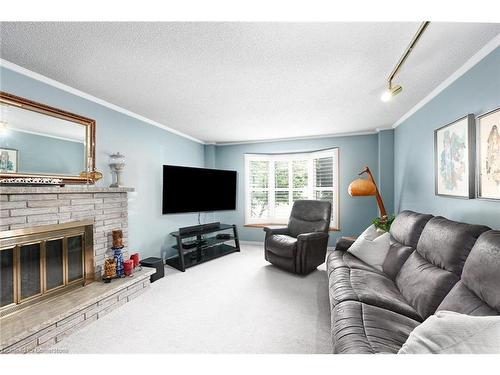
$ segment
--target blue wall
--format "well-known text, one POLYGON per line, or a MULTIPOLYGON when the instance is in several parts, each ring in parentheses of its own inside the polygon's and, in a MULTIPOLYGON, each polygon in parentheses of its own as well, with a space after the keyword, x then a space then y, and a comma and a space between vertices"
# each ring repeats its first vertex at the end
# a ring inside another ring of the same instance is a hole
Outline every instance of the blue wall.
POLYGON ((395 129, 394 173, 395 179, 395 203, 397 212, 408 209, 445 216, 454 220, 484 224, 496 229, 500 229, 500 202, 488 201, 475 199, 467 200, 442 197, 434 195, 434 148, 433 131, 438 128, 470 113, 477 115, 487 112, 500 106, 500 46, 395 129))
MULTIPOLYGON (((129 240, 131 250, 139 251, 145 256, 171 255, 170 246, 174 243, 168 234, 179 227, 197 224, 197 214, 161 215, 162 164, 169 164, 238 170, 238 201, 237 211, 201 214, 202 222, 217 220, 240 225, 241 239, 259 241, 263 239, 263 230, 253 228, 244 228, 244 154, 254 152, 282 152, 311 151, 334 147, 340 147, 340 222, 341 232, 332 232, 331 244, 340 235, 351 235, 360 233, 378 213, 374 197, 352 198, 347 194, 347 187, 363 166, 368 164, 376 176, 379 176, 378 160, 378 134, 369 135, 260 143, 226 146, 202 145, 153 126, 126 115, 7 69, 0 68, 1 90, 36 101, 92 118, 96 120, 96 156, 97 168, 105 173, 98 186, 107 186, 112 182, 107 163, 110 154, 119 151, 127 157, 127 165, 124 174, 124 184, 137 190, 129 196, 129 240)), ((385 197, 388 207, 393 206, 390 197, 385 197)))
MULTIPOLYGON (((277 153, 307 151, 312 151, 335 147, 339 147, 340 208, 340 232, 331 232, 330 242, 331 246, 340 235, 353 235, 358 234, 370 224, 372 218, 378 216, 377 206, 374 197, 363 197, 353 198, 348 195, 347 190, 351 181, 357 178, 357 173, 367 164, 375 175, 378 176, 378 134, 366 135, 340 137, 330 137, 302 140, 244 144, 234 145, 216 146, 215 159, 215 164, 217 168, 232 170, 237 170, 238 176, 237 210, 217 213, 215 217, 222 222, 235 223, 239 226, 241 239, 251 241, 262 241, 264 237, 263 229, 243 227, 245 214, 244 175, 244 153, 277 153)), ((388 202, 392 200, 392 195, 387 197, 388 202)))
POLYGON ((170 215, 161 215, 162 164, 173 164, 204 167, 204 146, 200 144, 161 129, 77 96, 4 68, 0 68, 0 89, 7 92, 91 118, 96 120, 96 156, 97 168, 104 173, 104 179, 98 182, 98 186, 110 186, 111 177, 107 163, 110 154, 119 151, 127 157, 127 164, 124 174, 124 182, 126 186, 134 187, 136 191, 130 194, 129 207, 129 248, 134 251, 140 251, 143 256, 158 256, 172 244, 172 240, 167 234, 179 227, 196 224, 198 215, 192 214, 170 215))
POLYGON ((380 193, 383 198, 386 210, 389 215, 394 213, 394 203, 393 199, 394 195, 394 132, 392 129, 379 131, 378 138, 378 172, 377 183, 380 193))
POLYGON ((7 134, 0 136, 0 147, 12 148, 18 150, 18 172, 77 175, 85 169, 85 148, 83 143, 76 142, 28 133, 10 130, 7 134), (64 154, 64 159, 59 156, 64 154))
POLYGON ((215 160, 216 146, 214 145, 205 145, 204 153, 205 167, 214 169, 216 167, 215 164, 215 160))

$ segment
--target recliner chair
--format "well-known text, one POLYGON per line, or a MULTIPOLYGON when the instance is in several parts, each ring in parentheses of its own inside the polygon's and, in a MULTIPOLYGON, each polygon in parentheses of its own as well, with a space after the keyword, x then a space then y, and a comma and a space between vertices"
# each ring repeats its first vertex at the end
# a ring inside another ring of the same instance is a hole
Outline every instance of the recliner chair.
POLYGON ((327 201, 311 200, 299 200, 294 203, 287 227, 275 229, 267 227, 263 229, 266 233, 265 238, 265 259, 274 265, 284 270, 298 274, 308 274, 314 270, 325 261, 329 235, 329 228, 331 216, 331 203, 327 201))

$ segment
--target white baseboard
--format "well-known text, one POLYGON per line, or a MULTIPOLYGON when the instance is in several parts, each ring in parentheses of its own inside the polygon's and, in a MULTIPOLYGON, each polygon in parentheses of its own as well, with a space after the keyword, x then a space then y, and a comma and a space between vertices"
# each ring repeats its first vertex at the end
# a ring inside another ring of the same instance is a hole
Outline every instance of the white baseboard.
POLYGON ((262 241, 248 241, 240 240, 240 245, 247 245, 260 246, 264 246, 264 242, 262 241))

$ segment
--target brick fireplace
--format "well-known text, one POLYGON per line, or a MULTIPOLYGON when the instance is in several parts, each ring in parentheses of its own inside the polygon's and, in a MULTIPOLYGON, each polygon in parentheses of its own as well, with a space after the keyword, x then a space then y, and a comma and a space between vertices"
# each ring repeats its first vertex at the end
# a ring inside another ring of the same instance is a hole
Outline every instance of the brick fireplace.
POLYGON ((91 186, 68 186, 64 187, 0 187, 0 274, 1 290, 0 323, 2 330, 0 341, 0 353, 21 353, 44 350, 73 332, 134 298, 150 286, 149 276, 156 270, 145 268, 136 271, 132 277, 114 280, 109 284, 91 281, 100 279, 105 258, 112 244, 111 231, 120 228, 124 235, 124 242, 128 246, 128 194, 135 190, 128 188, 103 188, 91 186))
POLYGON ((116 229, 122 229, 124 236, 124 242, 128 244, 128 193, 133 192, 133 188, 103 188, 88 186, 69 186, 65 187, 0 187, 0 231, 13 230, 48 225, 61 224, 84 220, 92 220, 94 225, 93 239, 94 253, 94 262, 95 272, 100 275, 104 262, 106 252, 111 246, 111 230, 116 229))

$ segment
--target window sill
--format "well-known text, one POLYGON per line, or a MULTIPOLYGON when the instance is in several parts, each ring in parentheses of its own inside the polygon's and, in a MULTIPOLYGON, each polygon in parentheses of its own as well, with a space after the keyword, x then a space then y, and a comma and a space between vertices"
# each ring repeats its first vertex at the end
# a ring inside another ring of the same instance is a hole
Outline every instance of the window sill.
MULTIPOLYGON (((244 227, 254 228, 277 227, 283 227, 288 225, 285 223, 281 224, 279 223, 274 223, 272 224, 245 224, 244 227)), ((332 232, 340 232, 340 228, 329 228, 329 231, 332 232)))
POLYGON ((274 223, 272 224, 245 224, 244 227, 262 228, 267 227, 283 227, 288 225, 285 223, 274 223))

